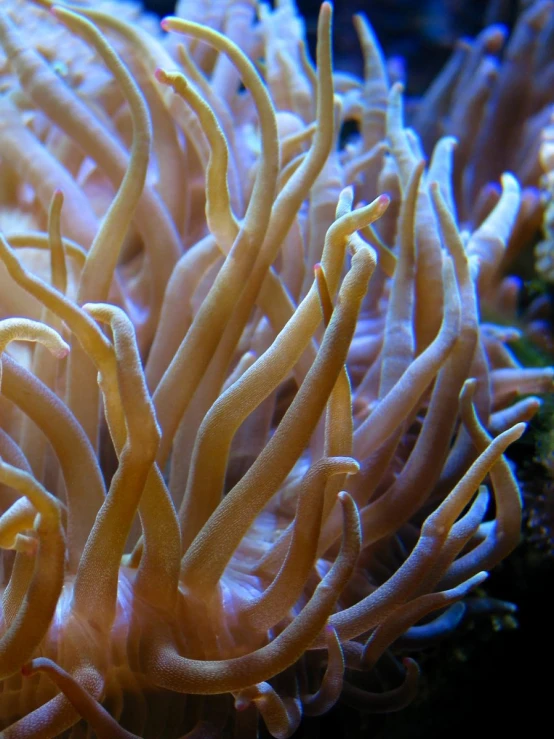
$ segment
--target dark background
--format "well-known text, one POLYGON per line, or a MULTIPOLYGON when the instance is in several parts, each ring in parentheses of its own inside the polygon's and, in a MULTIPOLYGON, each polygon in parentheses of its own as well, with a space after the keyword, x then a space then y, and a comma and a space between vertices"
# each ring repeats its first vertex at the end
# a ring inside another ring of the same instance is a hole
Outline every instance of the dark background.
MULTIPOLYGON (((446 60, 456 39, 464 35, 474 36, 482 26, 488 4, 482 0, 337 0, 334 4, 334 40, 335 60, 337 67, 359 73, 361 69, 358 43, 351 20, 353 14, 362 12, 366 14, 375 29, 387 56, 400 56, 407 62, 409 92, 420 93, 428 84, 446 60)), ((320 0, 297 0, 297 7, 306 20, 308 39, 311 49, 315 47, 315 31, 320 0)), ((161 16, 172 13, 174 8, 173 0, 146 0, 144 6, 161 16)), ((505 14, 505 20, 510 22, 515 12, 509 10, 505 14)), ((515 0, 505 0, 504 5, 515 5, 515 0)))

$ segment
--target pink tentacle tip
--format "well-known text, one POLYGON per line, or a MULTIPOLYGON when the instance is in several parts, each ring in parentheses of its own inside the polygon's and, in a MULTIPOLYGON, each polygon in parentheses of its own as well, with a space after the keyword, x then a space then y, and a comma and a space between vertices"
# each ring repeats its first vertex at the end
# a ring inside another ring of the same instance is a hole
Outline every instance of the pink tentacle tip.
POLYGON ((167 18, 163 18, 160 23, 162 30, 169 32, 170 30, 170 19, 168 16, 167 18))
POLYGON ((250 705, 251 701, 243 697, 239 696, 235 698, 235 702, 234 707, 237 712, 242 712, 246 710, 250 705))
POLYGON ((166 79, 166 73, 164 69, 157 67, 154 72, 154 75, 157 81, 163 84, 165 83, 166 79))
POLYGON ((63 345, 65 346, 61 346, 55 350, 54 355, 57 359, 61 359, 66 358, 70 351, 70 348, 68 344, 63 345))

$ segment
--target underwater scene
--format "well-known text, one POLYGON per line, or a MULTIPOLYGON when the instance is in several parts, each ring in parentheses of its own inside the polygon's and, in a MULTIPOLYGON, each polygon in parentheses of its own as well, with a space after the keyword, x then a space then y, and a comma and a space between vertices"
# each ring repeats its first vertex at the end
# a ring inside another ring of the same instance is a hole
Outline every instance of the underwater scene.
POLYGON ((411 739, 507 732, 521 724, 534 737, 548 725, 549 671, 554 656, 549 601, 554 579, 554 0, 176 0, 74 0, 0 0, 0 736, 4 739, 370 739, 411 739))

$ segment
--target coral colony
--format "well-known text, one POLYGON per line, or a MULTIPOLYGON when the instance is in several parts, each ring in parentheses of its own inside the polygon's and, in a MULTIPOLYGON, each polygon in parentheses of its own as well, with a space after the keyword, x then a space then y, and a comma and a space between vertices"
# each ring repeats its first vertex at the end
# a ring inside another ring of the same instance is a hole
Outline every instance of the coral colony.
MULTIPOLYGON (((363 79, 332 69, 332 6, 320 6, 315 63, 311 62, 293 1, 185 0, 160 26, 132 4, 4 0, 0 7, 0 339, 1 361, 0 469, 2 573, 0 651, 0 726, 6 739, 70 736, 127 737, 292 736, 305 716, 323 715, 339 700, 370 711, 399 711, 418 693, 417 648, 453 631, 464 615, 464 601, 519 541, 521 513, 519 486, 503 452, 521 436, 553 382, 552 370, 522 368, 508 347, 520 331, 483 320, 483 306, 515 306, 517 284, 503 276, 507 256, 523 248, 542 217, 540 169, 554 170, 550 121, 554 68, 552 3, 527 2, 509 39, 503 26, 489 26, 475 40, 460 42, 450 62, 405 123, 402 92, 364 16, 354 18, 365 65, 363 79), (407 657, 398 656, 400 643, 411 644, 407 657), (359 132, 344 139, 345 121, 359 132)), ((548 239, 539 252, 540 270, 548 272, 548 239)))

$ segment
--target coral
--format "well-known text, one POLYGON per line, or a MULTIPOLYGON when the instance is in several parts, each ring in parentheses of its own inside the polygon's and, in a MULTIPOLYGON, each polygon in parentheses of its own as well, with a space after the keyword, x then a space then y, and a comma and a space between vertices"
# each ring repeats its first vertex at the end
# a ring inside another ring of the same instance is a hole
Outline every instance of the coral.
POLYGON ((290 0, 281 0, 275 9, 246 0, 182 2, 160 29, 130 4, 59 5, 45 1, 6 3, 0 11, 1 78, 0 117, 0 311, 1 392, 0 537, 3 561, 0 718, 5 738, 96 735, 108 737, 255 736, 260 719, 275 738, 292 736, 304 715, 324 715, 339 699, 369 711, 398 711, 415 696, 419 671, 412 655, 397 663, 398 649, 410 652, 448 635, 464 616, 464 599, 519 542, 522 509, 517 480, 503 452, 521 436, 553 380, 551 368, 524 369, 509 351, 518 331, 480 320, 480 301, 500 289, 500 270, 523 198, 515 175, 502 173, 499 194, 469 220, 457 219, 457 198, 478 198, 477 185, 463 189, 468 164, 454 166, 454 139, 431 137, 432 159, 426 163, 420 138, 404 124, 402 85, 390 84, 384 59, 366 19, 355 19, 365 61, 364 80, 332 71, 331 6, 324 2, 319 16, 316 66, 308 59, 302 22, 290 0), (341 128, 354 119, 360 134, 342 142, 341 128))

